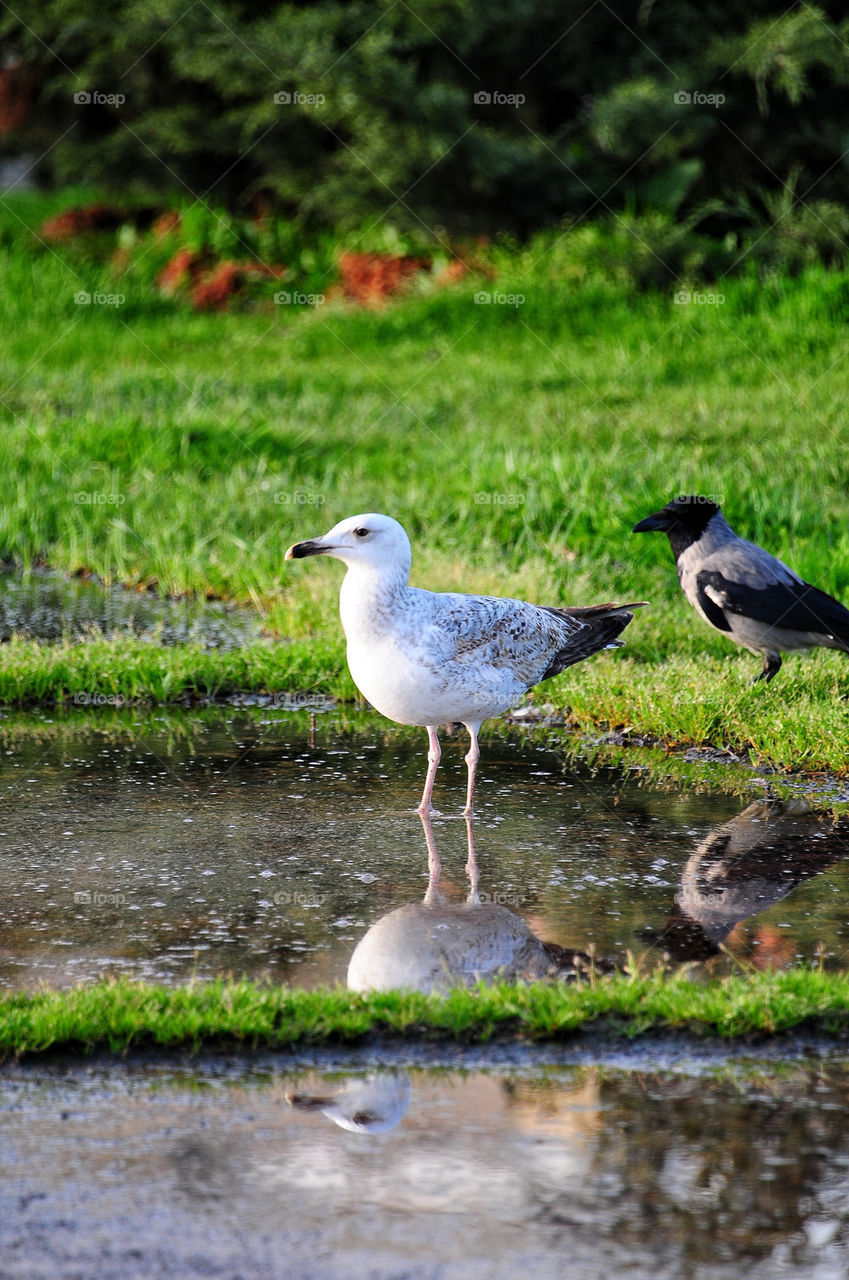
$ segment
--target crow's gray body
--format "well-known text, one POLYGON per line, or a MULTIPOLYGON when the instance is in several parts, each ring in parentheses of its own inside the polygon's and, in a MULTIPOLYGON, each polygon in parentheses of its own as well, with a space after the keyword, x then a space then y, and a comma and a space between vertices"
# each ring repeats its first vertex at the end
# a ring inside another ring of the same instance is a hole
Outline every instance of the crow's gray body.
POLYGON ((781 666, 781 652, 819 647, 849 651, 849 611, 835 599, 804 581, 776 556, 735 534, 716 505, 691 499, 677 499, 661 511, 639 523, 634 531, 666 531, 675 556, 679 581, 687 599, 705 621, 737 643, 765 659, 759 678, 770 680, 781 666))

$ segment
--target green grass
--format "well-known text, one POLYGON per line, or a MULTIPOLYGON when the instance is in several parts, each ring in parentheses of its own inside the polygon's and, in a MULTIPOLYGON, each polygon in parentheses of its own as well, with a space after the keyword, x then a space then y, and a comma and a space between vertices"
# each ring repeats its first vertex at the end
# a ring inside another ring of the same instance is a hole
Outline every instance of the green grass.
POLYGON ((436 997, 402 991, 361 995, 338 988, 303 990, 224 980, 181 988, 153 986, 124 979, 66 990, 7 995, 0 999, 0 1051, 10 1054, 103 1048, 121 1052, 131 1046, 206 1047, 287 1047, 356 1042, 373 1033, 408 1040, 451 1040, 472 1043, 507 1037, 539 1041, 561 1040, 592 1026, 631 1038, 651 1032, 683 1032, 728 1039, 756 1034, 775 1035, 801 1029, 826 1035, 844 1034, 849 1024, 849 975, 799 969, 792 972, 752 973, 697 986, 684 975, 618 975, 580 984, 482 985, 436 997))
POLYGON ((320 685, 324 694, 350 694, 350 682, 337 679, 337 666, 329 662, 323 671, 301 646, 283 642, 273 645, 251 644, 237 650, 221 652, 193 644, 166 647, 131 637, 104 638, 96 635, 82 643, 64 642, 48 645, 15 637, 0 649, 0 702, 12 705, 67 703, 79 706, 119 706, 135 702, 170 703, 188 699, 225 697, 242 691, 277 692, 320 685))
POLYGON ((39 556, 60 569, 92 568, 109 580, 157 581, 163 591, 209 591, 255 605, 284 644, 279 654, 253 645, 240 656, 158 650, 141 642, 100 642, 50 651, 19 643, 3 652, 0 699, 21 704, 92 688, 162 701, 200 692, 288 687, 352 696, 336 612, 340 566, 324 562, 283 564, 284 547, 358 511, 387 510, 407 525, 414 543, 413 581, 424 586, 512 594, 550 604, 633 598, 651 601, 627 632, 627 651, 603 655, 544 686, 539 695, 569 709, 574 725, 625 727, 668 744, 711 744, 794 768, 844 770, 849 736, 849 665, 841 654, 791 658, 770 688, 748 685, 759 664, 703 625, 681 597, 665 537, 630 536, 630 525, 680 491, 717 494, 738 531, 761 541, 815 584, 849 601, 849 454, 845 446, 845 370, 849 344, 849 276, 816 268, 798 279, 723 280, 721 305, 675 305, 672 293, 640 293, 577 267, 568 239, 537 241, 531 250, 493 252, 499 278, 417 293, 377 313, 332 304, 301 316, 285 308, 251 314, 194 315, 127 284, 123 307, 77 306, 74 292, 119 288, 108 263, 41 248, 26 229, 76 195, 49 200, 29 195, 0 203, 0 303, 7 321, 2 355, 0 552, 26 565, 39 556), (474 303, 479 288, 523 295, 520 306, 474 303))
MULTIPOLYGON (((746 666, 736 659, 672 657, 662 665, 603 655, 537 691, 536 700, 552 699, 567 714, 564 741, 582 743, 602 726, 626 739, 655 742, 672 751, 692 745, 721 747, 756 764, 769 764, 791 771, 846 772, 849 717, 846 695, 847 674, 841 656, 821 654, 788 667, 778 688, 751 684, 746 666)), ((193 645, 166 647, 130 637, 106 638, 95 636, 82 643, 65 642, 48 645, 17 638, 0 647, 0 702, 9 706, 62 705, 104 707, 137 704, 164 704, 224 698, 243 692, 299 696, 310 692, 348 702, 357 698, 341 653, 313 652, 307 644, 286 640, 271 645, 251 644, 234 651, 220 652, 193 645)), ((380 718, 380 733, 390 727, 380 718)))

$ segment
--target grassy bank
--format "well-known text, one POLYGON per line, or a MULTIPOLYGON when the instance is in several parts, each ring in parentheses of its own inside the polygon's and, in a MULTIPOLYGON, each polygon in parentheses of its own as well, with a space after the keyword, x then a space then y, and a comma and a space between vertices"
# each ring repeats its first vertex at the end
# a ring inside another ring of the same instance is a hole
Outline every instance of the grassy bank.
POLYGON ((726 1039, 752 1035, 774 1035, 801 1029, 825 1035, 842 1034, 849 1026, 849 975, 807 971, 750 974, 696 986, 684 976, 616 976, 574 986, 539 984, 458 989, 443 997, 397 992, 361 996, 339 988, 308 991, 228 981, 173 989, 122 980, 69 990, 9 995, 0 999, 0 1049, 8 1054, 104 1048, 119 1052, 132 1046, 203 1047, 290 1047, 356 1042, 374 1033, 409 1040, 450 1040, 477 1044, 504 1037, 556 1042, 590 1026, 630 1038, 651 1032, 683 1032, 726 1039))
POLYGON ((270 692, 316 688, 326 695, 348 697, 355 692, 346 672, 341 679, 338 663, 330 660, 322 664, 301 645, 283 642, 274 645, 254 644, 223 652, 192 644, 167 647, 126 636, 108 638, 95 636, 82 643, 66 642, 48 645, 17 638, 0 647, 0 702, 14 706, 66 704, 77 706, 120 706, 132 703, 174 703, 186 700, 224 697, 243 691, 270 692))
MULTIPOLYGON (((655 742, 673 751, 687 746, 720 747, 757 764, 768 764, 789 770, 846 772, 849 731, 846 660, 840 655, 822 653, 785 666, 780 687, 751 684, 751 659, 674 656, 662 664, 605 654, 536 690, 536 701, 550 700, 565 714, 564 740, 594 734, 600 727, 634 740, 655 742)), ((172 704, 226 698, 245 691, 273 695, 275 705, 295 710, 309 694, 351 702, 358 698, 339 645, 323 647, 288 639, 272 645, 252 644, 230 652, 211 651, 196 645, 165 647, 129 637, 94 638, 82 643, 41 644, 17 638, 0 647, 0 702, 10 706, 122 707, 137 704, 172 704)), ((361 732, 382 734, 394 727, 374 712, 374 722, 361 720, 361 732)))
POLYGON ((542 690, 581 727, 623 726, 662 740, 723 746, 792 767, 843 769, 849 730, 849 665, 840 654, 790 659, 769 689, 748 687, 758 665, 701 624, 680 595, 665 538, 630 536, 630 525, 679 491, 718 495, 739 532, 765 543, 815 584, 849 600, 849 526, 846 521, 845 377, 849 276, 815 267, 799 278, 692 281, 691 299, 720 296, 723 301, 676 303, 675 292, 641 292, 576 258, 569 235, 494 255, 496 281, 470 278, 451 288, 419 290, 377 312, 337 302, 296 314, 291 306, 245 314, 194 314, 126 284, 123 306, 77 305, 75 292, 116 291, 115 268, 101 261, 41 247, 28 231, 49 209, 37 196, 9 200, 0 214, 0 303, 9 322, 0 364, 3 470, 8 479, 0 516, 0 553, 24 566, 40 558, 61 569, 91 568, 108 580, 153 583, 166 592, 211 593, 254 604, 283 646, 224 656, 123 641, 44 650, 24 644, 5 647, 0 665, 0 699, 20 704, 97 691, 158 700, 241 689, 299 689, 351 696, 335 607, 341 569, 327 562, 283 565, 284 547, 358 510, 385 510, 404 521, 414 541, 414 581, 422 586, 509 594, 553 604, 632 597, 652 602, 628 631, 628 649, 567 672, 542 690), (480 287, 514 302, 475 302, 480 287))

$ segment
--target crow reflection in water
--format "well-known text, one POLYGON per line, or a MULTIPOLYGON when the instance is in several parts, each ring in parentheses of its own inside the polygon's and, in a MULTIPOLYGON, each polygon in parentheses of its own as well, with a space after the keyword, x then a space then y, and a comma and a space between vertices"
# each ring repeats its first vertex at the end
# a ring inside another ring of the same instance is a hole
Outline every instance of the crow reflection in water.
POLYGON ((737 924, 760 913, 786 897, 793 889, 849 855, 849 823, 839 823, 801 802, 788 803, 756 801, 734 818, 714 828, 695 850, 684 867, 675 901, 662 933, 652 940, 675 961, 704 960, 714 956, 737 924))

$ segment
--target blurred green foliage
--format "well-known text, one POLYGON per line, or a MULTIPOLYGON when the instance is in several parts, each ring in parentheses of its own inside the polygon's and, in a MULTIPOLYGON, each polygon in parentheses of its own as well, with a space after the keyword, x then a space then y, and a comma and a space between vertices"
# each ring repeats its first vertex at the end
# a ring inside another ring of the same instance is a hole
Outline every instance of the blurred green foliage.
POLYGON ((383 221, 430 236, 508 231, 522 235, 548 225, 611 212, 696 217, 719 242, 778 222, 794 262, 832 256, 846 236, 847 126, 844 99, 849 72, 849 19, 838 3, 787 7, 782 0, 663 3, 651 0, 589 5, 583 0, 442 0, 246 4, 236 0, 188 5, 182 0, 104 0, 95 7, 72 0, 28 0, 0 12, 0 35, 8 56, 0 87, 0 126, 5 125, 3 152, 36 158, 38 175, 50 185, 90 183, 142 199, 176 197, 244 212, 270 208, 282 216, 343 230, 383 221))

